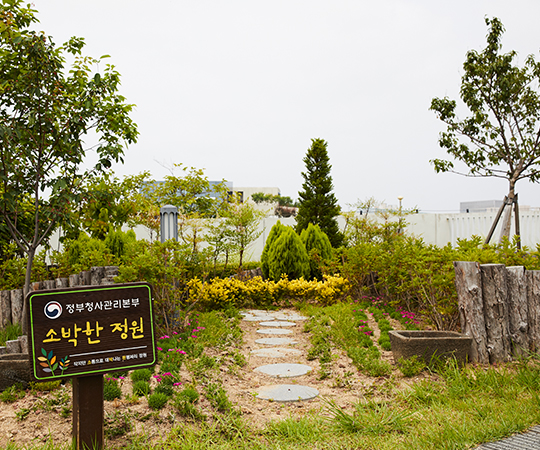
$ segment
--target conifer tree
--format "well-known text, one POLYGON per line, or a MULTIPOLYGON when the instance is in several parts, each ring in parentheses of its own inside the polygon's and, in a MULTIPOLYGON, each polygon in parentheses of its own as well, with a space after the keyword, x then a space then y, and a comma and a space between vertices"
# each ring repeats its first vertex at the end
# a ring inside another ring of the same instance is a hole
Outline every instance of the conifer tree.
POLYGON ((287 275, 289 279, 308 278, 310 270, 308 254, 302 241, 293 228, 284 226, 278 238, 273 243, 269 250, 268 264, 269 272, 269 278, 277 282, 283 275, 287 275))
POLYGON ((314 225, 310 223, 307 228, 302 231, 300 236, 308 254, 310 267, 310 279, 322 279, 322 275, 320 267, 321 262, 328 261, 332 258, 332 246, 326 234, 322 231, 318 225, 314 225))
POLYGON ((333 247, 338 247, 342 244, 343 238, 342 234, 339 230, 336 218, 340 211, 336 198, 332 191, 333 185, 330 173, 331 168, 327 151, 327 142, 321 139, 312 139, 312 144, 303 160, 306 166, 306 172, 302 172, 304 182, 302 186, 303 190, 299 193, 299 208, 296 220, 296 229, 298 233, 307 228, 310 223, 318 225, 323 232, 327 235, 333 247))
POLYGON ((269 269, 268 262, 269 258, 270 250, 273 244, 277 239, 286 227, 278 220, 277 222, 271 229, 265 244, 261 257, 261 269, 265 278, 269 278, 269 269))

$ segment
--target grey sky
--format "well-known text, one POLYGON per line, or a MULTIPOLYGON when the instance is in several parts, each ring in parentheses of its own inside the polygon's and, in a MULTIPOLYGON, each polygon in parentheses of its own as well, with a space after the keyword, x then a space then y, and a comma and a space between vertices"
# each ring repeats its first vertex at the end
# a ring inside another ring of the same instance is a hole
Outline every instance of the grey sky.
MULTIPOLYGON (((141 133, 139 143, 127 149, 124 165, 114 167, 117 175, 134 174, 148 169, 158 179, 167 173, 165 166, 177 163, 204 169, 210 179, 225 179, 237 186, 278 186, 283 194, 296 198, 302 183, 303 158, 313 138, 324 138, 328 143, 335 193, 342 206, 371 196, 394 205, 402 195, 404 208, 416 206, 425 211, 459 210, 459 201, 502 199, 508 189, 505 180, 472 179, 450 174, 435 174, 428 160, 445 156, 437 142, 442 125, 428 109, 433 96, 458 98, 462 66, 467 50, 484 48, 487 30, 483 17, 499 17, 507 30, 503 38, 503 51, 517 50, 520 62, 540 49, 540 2, 533 0, 438 1, 428 0, 334 1, 310 0, 191 0, 159 1, 123 0, 34 0, 40 22, 39 26, 59 44, 74 35, 86 38, 86 54, 97 57, 106 53, 122 75, 122 94, 138 107, 133 115, 141 133)), ((521 204, 540 206, 540 186, 522 180, 517 186, 521 204)))

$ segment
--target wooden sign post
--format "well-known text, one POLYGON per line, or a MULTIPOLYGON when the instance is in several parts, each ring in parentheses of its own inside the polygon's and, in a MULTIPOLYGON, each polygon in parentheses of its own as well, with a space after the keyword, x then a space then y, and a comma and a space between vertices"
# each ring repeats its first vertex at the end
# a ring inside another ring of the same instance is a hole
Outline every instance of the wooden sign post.
POLYGON ((29 354, 34 377, 38 380, 47 380, 73 377, 73 435, 76 441, 76 448, 103 449, 103 373, 120 370, 130 370, 154 365, 157 361, 154 331, 154 322, 151 286, 146 282, 103 286, 88 286, 59 290, 33 291, 26 296, 29 328, 29 354))

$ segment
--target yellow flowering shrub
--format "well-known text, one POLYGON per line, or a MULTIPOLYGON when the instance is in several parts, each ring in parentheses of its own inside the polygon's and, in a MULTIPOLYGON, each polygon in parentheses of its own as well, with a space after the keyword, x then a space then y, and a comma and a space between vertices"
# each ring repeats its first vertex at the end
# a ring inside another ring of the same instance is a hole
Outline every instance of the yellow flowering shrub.
POLYGON ((268 306, 272 304, 280 304, 286 302, 293 304, 298 301, 311 301, 326 305, 333 304, 346 294, 349 289, 349 281, 341 276, 324 276, 324 281, 307 281, 302 278, 291 280, 285 277, 276 282, 272 281, 263 281, 261 277, 256 277, 245 281, 233 278, 222 279, 217 278, 204 282, 197 278, 188 281, 189 297, 189 302, 198 302, 205 307, 218 308, 233 305, 238 307, 245 306, 268 306))

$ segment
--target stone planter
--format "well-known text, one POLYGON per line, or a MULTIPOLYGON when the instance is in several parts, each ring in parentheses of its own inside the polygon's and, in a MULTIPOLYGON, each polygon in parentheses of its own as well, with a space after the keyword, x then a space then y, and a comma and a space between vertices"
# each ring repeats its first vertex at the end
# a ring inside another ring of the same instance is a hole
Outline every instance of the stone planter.
POLYGON ((30 381, 35 381, 32 370, 28 353, 13 353, 13 354, 0 355, 0 392, 17 383, 21 383, 25 388, 30 381))
POLYGON ((415 355, 423 358, 427 365, 434 357, 455 357, 460 363, 464 363, 468 360, 472 341, 472 337, 465 336, 459 333, 447 331, 443 331, 391 330, 389 334, 393 356, 396 363, 401 358, 408 359, 415 355))

